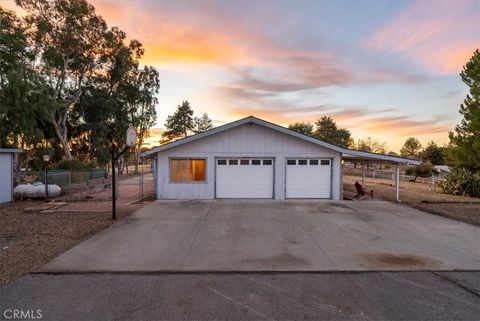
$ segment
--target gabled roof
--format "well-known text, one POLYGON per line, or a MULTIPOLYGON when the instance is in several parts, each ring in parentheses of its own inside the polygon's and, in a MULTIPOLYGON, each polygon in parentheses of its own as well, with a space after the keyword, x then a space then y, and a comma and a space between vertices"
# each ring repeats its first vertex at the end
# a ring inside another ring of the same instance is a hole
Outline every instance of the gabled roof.
POLYGON ((420 161, 405 158, 387 155, 371 153, 362 151, 351 150, 327 143, 323 141, 310 137, 273 123, 251 116, 244 118, 218 127, 217 127, 205 132, 177 140, 173 142, 153 148, 141 154, 142 157, 146 157, 156 153, 205 138, 240 126, 252 123, 280 132, 334 151, 344 154, 346 159, 350 157, 363 160, 376 160, 386 162, 410 164, 420 164, 420 161))

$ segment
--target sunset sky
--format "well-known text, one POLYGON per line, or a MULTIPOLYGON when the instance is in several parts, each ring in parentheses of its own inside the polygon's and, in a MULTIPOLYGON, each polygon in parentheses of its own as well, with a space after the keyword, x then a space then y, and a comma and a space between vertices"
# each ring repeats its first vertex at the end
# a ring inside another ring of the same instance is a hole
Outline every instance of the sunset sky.
MULTIPOLYGON (((131 38, 136 38, 145 45, 146 53, 142 62, 157 67, 161 75, 157 128, 162 128, 166 118, 184 100, 189 100, 197 115, 207 112, 217 125, 251 115, 283 125, 299 121, 313 121, 324 115, 332 116, 340 126, 350 129, 354 138, 373 137, 386 142, 391 150, 398 151, 407 137, 416 136, 424 144, 433 139, 441 145, 448 141, 448 133, 460 120, 458 109, 468 90, 458 75, 462 66, 480 46, 480 1, 231 1, 122 1, 96 0, 91 2, 111 26, 119 26, 131 38)), ((12 3, 2 0, 7 8, 12 8, 12 3)))

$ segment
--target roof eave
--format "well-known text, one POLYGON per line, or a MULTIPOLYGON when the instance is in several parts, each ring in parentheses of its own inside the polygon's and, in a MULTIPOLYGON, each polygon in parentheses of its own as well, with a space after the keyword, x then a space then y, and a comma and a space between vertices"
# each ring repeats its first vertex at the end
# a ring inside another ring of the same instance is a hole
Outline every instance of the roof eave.
POLYGON ((413 159, 406 158, 395 156, 380 154, 345 149, 344 153, 343 158, 347 160, 358 161, 367 161, 378 162, 393 163, 397 163, 409 165, 417 165, 421 164, 421 161, 413 159), (358 160, 355 156, 360 158, 358 160))
POLYGON ((22 149, 10 148, 0 148, 0 153, 22 153, 23 151, 22 149))
POLYGON ((153 154, 178 146, 199 140, 245 124, 252 123, 272 129, 317 145, 337 152, 342 154, 346 154, 360 157, 365 160, 379 161, 417 165, 421 163, 420 161, 416 160, 393 156, 366 152, 362 151, 352 150, 333 145, 311 137, 302 134, 276 124, 259 119, 253 116, 251 116, 220 126, 203 133, 198 134, 175 141, 152 149, 140 154, 143 157, 148 157, 153 154))

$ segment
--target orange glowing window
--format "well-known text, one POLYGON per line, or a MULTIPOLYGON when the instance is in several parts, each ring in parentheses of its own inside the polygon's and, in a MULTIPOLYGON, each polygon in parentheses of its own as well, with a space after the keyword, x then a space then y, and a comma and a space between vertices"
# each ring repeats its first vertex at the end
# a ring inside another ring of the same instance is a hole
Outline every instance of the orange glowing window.
POLYGON ((196 182, 206 182, 206 159, 170 159, 170 174, 171 182, 177 183, 196 182))

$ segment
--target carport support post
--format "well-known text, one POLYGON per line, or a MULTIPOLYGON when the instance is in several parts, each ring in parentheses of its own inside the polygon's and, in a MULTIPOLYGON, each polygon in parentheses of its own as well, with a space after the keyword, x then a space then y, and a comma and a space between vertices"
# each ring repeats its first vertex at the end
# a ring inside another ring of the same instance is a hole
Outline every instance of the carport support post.
POLYGON ((396 202, 400 202, 400 190, 399 192, 400 184, 400 169, 398 164, 396 164, 395 167, 395 200, 396 202))
POLYGON ((144 176, 143 178, 144 173, 143 171, 144 159, 145 158, 141 157, 141 167, 140 184, 140 200, 143 200, 143 196, 144 188, 143 183, 144 185, 144 176))
POLYGON ((112 220, 116 220, 116 191, 115 172, 115 145, 112 144, 111 163, 111 168, 112 172, 111 176, 112 180, 111 184, 112 188, 112 220))
POLYGON ((362 187, 365 188, 365 165, 366 164, 362 163, 362 187))

